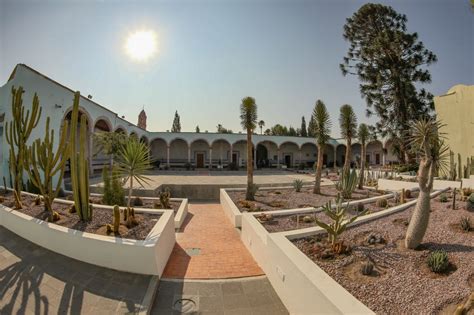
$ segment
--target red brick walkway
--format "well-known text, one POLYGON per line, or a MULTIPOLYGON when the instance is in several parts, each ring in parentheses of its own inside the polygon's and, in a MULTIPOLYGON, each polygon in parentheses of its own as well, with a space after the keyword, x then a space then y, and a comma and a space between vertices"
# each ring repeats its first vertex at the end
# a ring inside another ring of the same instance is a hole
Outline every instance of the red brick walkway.
POLYGON ((189 204, 189 212, 181 232, 176 234, 177 241, 163 274, 162 278, 212 279, 218 279, 255 276, 264 274, 242 242, 238 233, 225 216, 220 204, 198 204, 189 204), (193 248, 197 250, 188 250, 193 248))

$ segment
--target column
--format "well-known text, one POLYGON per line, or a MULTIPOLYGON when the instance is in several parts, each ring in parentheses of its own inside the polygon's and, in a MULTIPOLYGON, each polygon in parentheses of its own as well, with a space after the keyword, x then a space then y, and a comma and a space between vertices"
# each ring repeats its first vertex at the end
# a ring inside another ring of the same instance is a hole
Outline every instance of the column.
POLYGON ((297 167, 298 166, 299 168, 299 166, 302 162, 302 149, 299 149, 299 159, 297 167))
POLYGON ((334 169, 337 169, 336 160, 337 162, 337 147, 338 146, 334 147, 334 169))
POLYGON ((386 154, 385 149, 382 149, 382 165, 385 166, 386 154))
POLYGON ((212 149, 213 148, 209 147, 209 169, 212 169, 212 149))
POLYGON ((254 169, 257 169, 257 146, 254 146, 254 152, 253 159, 254 169))
POLYGON ((280 150, 278 147, 277 152, 277 167, 279 170, 280 166, 280 150))
POLYGON ((230 156, 228 158, 228 164, 232 163, 233 161, 232 162, 233 152, 233 144, 230 144, 230 150, 229 154, 230 156))
POLYGON ((167 149, 167 166, 170 167, 170 147, 168 144, 167 149))
POLYGON ((191 161, 191 147, 188 143, 188 163, 192 162, 191 161))

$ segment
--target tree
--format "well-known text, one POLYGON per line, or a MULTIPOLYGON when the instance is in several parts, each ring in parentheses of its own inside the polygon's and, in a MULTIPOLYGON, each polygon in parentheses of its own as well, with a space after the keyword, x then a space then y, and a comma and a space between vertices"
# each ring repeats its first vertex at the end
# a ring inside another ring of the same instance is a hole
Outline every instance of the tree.
POLYGON ((427 119, 423 118, 419 120, 411 123, 411 135, 409 139, 412 150, 417 153, 419 158, 418 181, 420 191, 416 205, 414 210, 406 233, 405 242, 405 246, 410 249, 416 249, 422 241, 428 225, 430 212, 430 194, 433 187, 434 178, 439 170, 447 171, 447 158, 449 154, 449 148, 444 142, 444 134, 439 131, 444 125, 432 118, 427 119))
POLYGON ((152 168, 149 156, 149 150, 146 144, 139 141, 131 137, 122 148, 118 165, 118 169, 122 177, 124 177, 124 182, 129 182, 129 187, 127 203, 127 224, 128 226, 132 225, 133 213, 131 210, 131 203, 134 184, 134 179, 142 188, 150 179, 144 175, 152 168))
POLYGON ((309 137, 314 137, 314 115, 312 114, 308 125, 307 132, 309 137))
POLYGON ((323 161, 323 154, 326 143, 330 140, 331 122, 330 117, 325 105, 321 100, 317 100, 315 107, 313 111, 314 121, 314 129, 313 129, 317 144, 318 148, 318 154, 317 167, 315 177, 315 183, 313 193, 320 194, 320 185, 322 169, 323 161))
POLYGON ((262 120, 261 119, 258 123, 259 128, 260 126, 261 134, 262 134, 263 127, 265 126, 265 122, 262 120))
POLYGON ((197 132, 195 133, 200 133, 200 130, 199 125, 197 125, 195 131, 197 132))
POLYGON ((302 115, 301 127, 300 132, 300 136, 305 137, 307 137, 308 136, 306 124, 304 115, 303 117, 302 115))
POLYGON ((363 188, 365 167, 366 161, 365 162, 366 157, 366 153, 367 143, 368 140, 370 135, 368 126, 364 123, 363 123, 359 125, 357 136, 361 145, 361 162, 359 180, 358 188, 361 189, 363 188))
POLYGON ((270 130, 269 128, 265 130, 264 134, 267 135, 271 135, 271 128, 270 130))
POLYGON ((275 124, 271 129, 271 135, 278 136, 284 136, 288 135, 288 131, 287 127, 283 126, 279 124, 275 124))
POLYGON ((350 43, 349 49, 340 66, 343 75, 357 75, 361 82, 360 91, 367 103, 367 116, 375 114, 380 118, 375 127, 382 136, 391 138, 395 137, 402 139, 400 149, 400 161, 405 162, 409 147, 407 137, 402 137, 412 122, 423 117, 429 117, 433 108, 432 95, 423 89, 416 89, 421 84, 431 82, 431 75, 425 67, 437 61, 437 57, 419 41, 417 33, 408 33, 406 29, 407 16, 397 13, 391 6, 370 3, 364 5, 348 19, 344 27, 343 37, 350 43))
POLYGON ((357 118, 351 106, 347 104, 341 106, 339 120, 341 135, 346 141, 346 147, 345 160, 343 170, 344 174, 348 174, 350 170, 351 156, 351 152, 352 138, 356 138, 357 128, 357 118))
POLYGON ((297 136, 298 134, 294 127, 290 126, 290 129, 289 127, 287 135, 290 136, 297 136))
POLYGON ((110 165, 109 169, 111 170, 113 165, 113 161, 117 158, 123 146, 127 141, 128 137, 124 132, 97 132, 93 134, 93 142, 98 151, 94 154, 97 155, 102 152, 110 157, 110 165))
POLYGON ((230 134, 232 133, 232 130, 224 128, 222 124, 218 124, 217 128, 217 132, 219 133, 230 134))
POLYGON ((253 182, 253 168, 252 153, 253 149, 252 140, 252 135, 253 131, 256 127, 257 123, 257 106, 254 98, 250 97, 245 97, 242 101, 240 108, 240 113, 241 125, 243 129, 247 131, 247 183, 246 200, 254 200, 255 188, 253 182))
POLYGON ((171 133, 172 132, 178 133, 181 132, 180 116, 179 115, 177 111, 176 110, 175 114, 172 127, 171 129, 171 133))

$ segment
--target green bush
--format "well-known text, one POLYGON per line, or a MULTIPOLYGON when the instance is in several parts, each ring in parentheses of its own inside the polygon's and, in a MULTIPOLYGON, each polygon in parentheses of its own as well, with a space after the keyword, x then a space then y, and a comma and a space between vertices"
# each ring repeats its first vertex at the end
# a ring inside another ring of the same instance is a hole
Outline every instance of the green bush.
POLYGON ((440 202, 444 203, 448 201, 448 196, 444 193, 443 192, 440 196, 440 202))
POLYGON ((437 273, 441 273, 445 272, 448 268, 450 263, 449 262, 449 258, 445 250, 437 250, 436 251, 430 252, 428 258, 427 263, 429 267, 432 271, 437 273))
POLYGON ((471 224, 470 219, 469 217, 462 217, 460 220, 460 225, 463 231, 469 232, 472 228, 471 224))
POLYGON ((293 186, 296 192, 300 192, 303 186, 303 180, 299 179, 295 179, 293 182, 293 186))
POLYGON ((408 164, 404 165, 400 165, 396 168, 397 172, 403 173, 404 172, 417 172, 419 168, 419 165, 417 164, 408 164))
POLYGON ((102 200, 103 204, 110 205, 114 205, 125 206, 125 194, 117 168, 113 166, 112 172, 112 176, 109 175, 109 171, 106 166, 103 170, 103 177, 104 187, 102 200))
POLYGON ((376 200, 376 206, 380 208, 386 208, 388 206, 388 202, 387 199, 383 198, 376 200))
POLYGON ((467 210, 474 210, 474 193, 471 193, 471 194, 468 199, 467 197, 466 206, 467 210))

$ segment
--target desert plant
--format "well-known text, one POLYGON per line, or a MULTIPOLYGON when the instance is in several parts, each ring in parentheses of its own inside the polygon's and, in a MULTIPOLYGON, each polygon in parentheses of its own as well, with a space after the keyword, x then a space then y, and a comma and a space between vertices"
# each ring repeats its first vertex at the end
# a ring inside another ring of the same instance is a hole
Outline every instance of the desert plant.
POLYGON ((125 201, 125 194, 124 190, 123 185, 118 167, 114 165, 112 169, 111 184, 111 194, 109 202, 110 205, 115 205, 124 206, 126 202, 125 201))
POLYGON ((355 169, 354 169, 350 172, 343 172, 341 176, 339 181, 337 182, 335 186, 339 193, 341 193, 342 197, 345 198, 351 198, 353 192, 356 188, 358 183, 358 178, 357 173, 355 169))
POLYGON ((10 180, 12 179, 11 173, 13 173, 13 186, 15 202, 15 209, 22 209, 21 196, 21 192, 23 188, 23 178, 25 154, 27 149, 26 145, 33 129, 36 127, 40 119, 42 110, 39 104, 39 99, 36 93, 34 94, 31 111, 26 109, 23 105, 22 94, 25 92, 21 86, 17 89, 12 87, 11 91, 12 95, 11 112, 12 116, 12 120, 5 123, 5 138, 10 147, 9 156, 10 180))
POLYGON ((368 261, 364 263, 361 268, 361 273, 366 276, 371 275, 374 269, 374 264, 369 261, 368 261))
POLYGON ((455 181, 456 179, 457 174, 456 173, 456 164, 454 161, 454 152, 450 151, 449 152, 449 170, 448 177, 450 181, 455 181))
POLYGON ((471 194, 468 199, 467 197, 466 204, 466 209, 470 211, 474 210, 474 193, 471 193, 471 194))
POLYGON ((114 232, 112 233, 117 233, 119 232, 120 220, 120 209, 118 205, 115 205, 113 209, 113 216, 114 216, 113 220, 113 224, 107 224, 107 232, 109 233, 114 232))
POLYGON ((160 207, 163 209, 169 209, 171 208, 170 204, 170 200, 171 194, 169 188, 165 188, 164 190, 160 191, 159 195, 160 203, 160 207))
POLYGON ((71 183, 76 211, 81 221, 92 221, 93 209, 89 202, 89 161, 86 157, 87 143, 86 139, 87 135, 86 116, 81 114, 80 120, 79 143, 77 143, 77 127, 79 115, 80 92, 75 92, 73 106, 71 116, 70 137, 69 141, 70 151, 69 155, 70 161, 70 165, 71 183))
POLYGON ((34 204, 37 205, 41 205, 42 199, 43 198, 39 195, 37 195, 34 200, 34 204))
POLYGON ((329 224, 325 223, 316 218, 315 219, 316 224, 325 230, 328 234, 328 238, 333 248, 336 252, 336 246, 338 246, 340 235, 346 230, 347 226, 353 222, 359 217, 366 214, 367 210, 365 210, 354 216, 349 219, 346 215, 347 207, 343 207, 343 198, 338 194, 335 201, 336 205, 333 210, 332 205, 330 201, 323 206, 323 213, 333 221, 329 224))
POLYGON ((411 124, 411 134, 410 139, 413 152, 417 152, 420 159, 418 174, 419 196, 406 233, 405 242, 405 246, 410 249, 415 249, 421 242, 428 226, 430 210, 430 194, 433 187, 434 178, 439 170, 445 170, 447 165, 446 160, 448 149, 443 140, 444 135, 440 130, 443 126, 440 122, 434 119, 424 119, 416 121, 411 124))
POLYGON ((69 148, 67 141, 67 132, 68 124, 66 120, 61 130, 60 140, 55 152, 53 151, 54 143, 54 130, 50 130, 50 118, 48 117, 46 121, 45 134, 45 138, 35 140, 32 145, 26 148, 24 158, 24 164, 30 166, 26 168, 31 183, 38 188, 43 199, 44 205, 44 209, 49 215, 50 222, 59 217, 52 209, 52 204, 58 193, 61 186, 68 154, 69 148), (53 189, 53 181, 55 176, 58 176, 56 185, 53 189))
POLYGON ((377 207, 382 208, 386 208, 388 206, 388 202, 386 198, 380 198, 382 199, 377 199, 376 204, 377 207))
POLYGON ((247 136, 247 183, 246 200, 254 200, 254 194, 252 194, 253 176, 253 155, 252 134, 256 127, 257 123, 257 106, 254 98, 250 97, 245 97, 242 101, 240 108, 240 113, 241 125, 244 130, 246 130, 247 136))
POLYGON ((357 212, 359 213, 363 212, 365 208, 364 205, 365 204, 359 203, 358 203, 356 207, 357 207, 357 212))
POLYGON ((360 170, 359 181, 358 185, 359 189, 363 188, 365 172, 366 154, 367 142, 369 138, 370 135, 369 128, 365 123, 363 123, 359 125, 357 136, 361 145, 361 161, 360 170))
POLYGON ((138 196, 134 198, 133 201, 133 205, 137 207, 142 207, 143 205, 143 200, 139 197, 138 196))
POLYGON ((357 131, 357 117, 354 112, 352 107, 347 104, 341 106, 340 111, 339 121, 341 133, 341 135, 346 141, 346 145, 345 160, 343 168, 343 173, 348 174, 350 171, 350 166, 352 158, 351 155, 351 151, 352 139, 356 137, 357 131))
POLYGON ((448 254, 443 250, 437 250, 430 252, 428 256, 427 263, 429 267, 432 271, 437 273, 441 273, 445 272, 448 268, 450 263, 449 260, 448 254))
POLYGON ((124 182, 129 182, 127 205, 127 225, 129 226, 133 224, 134 217, 131 214, 131 208, 132 194, 135 180, 142 188, 150 179, 144 175, 152 168, 149 156, 149 150, 146 144, 136 139, 130 138, 128 142, 123 147, 119 158, 118 167, 119 173, 125 178, 124 182))
POLYGON ((295 179, 293 182, 293 186, 296 192, 300 192, 303 186, 303 180, 299 179, 295 179))
POLYGON ((448 202, 448 198, 446 194, 444 193, 443 192, 440 196, 439 201, 443 203, 444 203, 448 202))
POLYGON ((313 193, 320 194, 320 188, 321 176, 323 164, 323 155, 325 147, 330 138, 331 126, 331 122, 330 117, 325 105, 321 100, 317 100, 313 112, 314 122, 313 127, 311 131, 314 135, 316 139, 318 155, 317 160, 317 165, 315 175, 315 183, 313 193))
POLYGON ((404 195, 406 196, 404 197, 408 199, 412 197, 412 194, 410 189, 406 189, 404 195))
POLYGON ((472 228, 471 222, 469 217, 462 217, 460 220, 460 226, 464 231, 469 232, 472 228))
POLYGON ((113 170, 112 169, 113 163, 120 153, 121 147, 126 143, 128 139, 127 135, 123 132, 98 132, 93 134, 93 140, 94 146, 97 150, 95 155, 102 153, 109 156, 110 160, 110 167, 109 171, 113 170))
POLYGON ((26 183, 26 191, 33 194, 39 194, 41 193, 39 189, 34 185, 30 179, 28 179, 26 183))
POLYGON ((463 176, 462 163, 461 156, 458 152, 458 172, 457 172, 459 180, 463 181, 462 180, 463 176))
POLYGON ((104 167, 102 171, 103 190, 102 201, 105 204, 110 205, 111 203, 112 196, 113 192, 111 186, 111 180, 108 167, 104 167))

